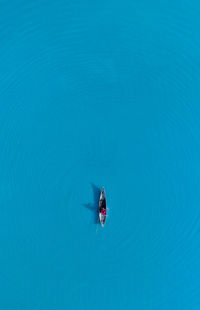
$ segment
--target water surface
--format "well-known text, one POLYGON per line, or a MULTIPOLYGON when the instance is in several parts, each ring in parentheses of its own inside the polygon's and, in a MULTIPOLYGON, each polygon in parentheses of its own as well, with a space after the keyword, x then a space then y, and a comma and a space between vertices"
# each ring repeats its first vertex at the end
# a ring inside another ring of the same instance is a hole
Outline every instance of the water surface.
POLYGON ((200 35, 200 5, 198 1, 128 1, 36 1, 2 1, 0 5, 0 220, 0 306, 3 310, 105 309, 169 310, 167 309, 196 310, 200 308, 200 246, 200 87, 200 35), (102 185, 106 188, 109 211, 106 227, 102 229, 96 225, 96 210, 99 191, 102 185))

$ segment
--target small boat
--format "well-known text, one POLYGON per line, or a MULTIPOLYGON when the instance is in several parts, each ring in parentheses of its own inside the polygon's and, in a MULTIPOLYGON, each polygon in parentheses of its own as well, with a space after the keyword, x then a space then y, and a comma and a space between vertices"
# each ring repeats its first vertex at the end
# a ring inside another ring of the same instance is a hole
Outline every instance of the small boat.
POLYGON ((107 213, 107 208, 106 197, 104 188, 103 186, 100 194, 99 205, 99 219, 102 226, 103 227, 104 227, 106 219, 107 213))

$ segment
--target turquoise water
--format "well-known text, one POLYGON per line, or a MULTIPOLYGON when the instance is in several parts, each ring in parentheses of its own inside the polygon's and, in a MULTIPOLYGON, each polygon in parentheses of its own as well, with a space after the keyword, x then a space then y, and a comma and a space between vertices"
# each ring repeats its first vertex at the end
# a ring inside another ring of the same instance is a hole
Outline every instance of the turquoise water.
POLYGON ((138 310, 196 310, 200 308, 200 125, 200 18, 200 1, 90 1, 23 1, 5 1, 0 2, 0 308, 4 310, 65 310, 115 309, 138 310), (104 230, 96 223, 98 194, 102 185, 106 189, 109 215, 104 230))

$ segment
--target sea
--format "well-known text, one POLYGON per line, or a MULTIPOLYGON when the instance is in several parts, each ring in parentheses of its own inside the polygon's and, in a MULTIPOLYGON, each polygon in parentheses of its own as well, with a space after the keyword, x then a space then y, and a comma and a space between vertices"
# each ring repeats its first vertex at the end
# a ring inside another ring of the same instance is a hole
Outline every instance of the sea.
POLYGON ((0 310, 200 310, 200 17, 200 2, 196 0, 122 0, 93 1, 89 0, 32 0, 0 0, 0 310), (98 223, 98 201, 102 186, 106 191, 108 214, 104 228, 98 223))

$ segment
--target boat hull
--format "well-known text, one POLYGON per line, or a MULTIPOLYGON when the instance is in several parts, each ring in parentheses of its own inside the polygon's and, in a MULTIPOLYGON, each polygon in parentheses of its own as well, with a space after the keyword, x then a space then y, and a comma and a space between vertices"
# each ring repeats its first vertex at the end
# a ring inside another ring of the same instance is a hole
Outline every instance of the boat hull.
POLYGON ((100 194, 99 205, 99 220, 101 224, 102 227, 104 227, 106 219, 106 214, 107 208, 106 197, 104 188, 103 187, 100 194), (101 213, 102 209, 105 209, 105 216, 101 213))

